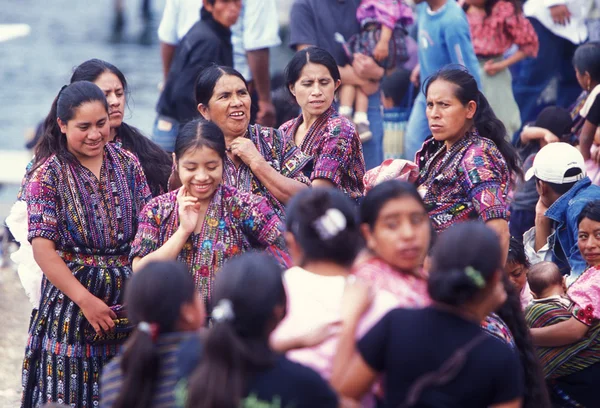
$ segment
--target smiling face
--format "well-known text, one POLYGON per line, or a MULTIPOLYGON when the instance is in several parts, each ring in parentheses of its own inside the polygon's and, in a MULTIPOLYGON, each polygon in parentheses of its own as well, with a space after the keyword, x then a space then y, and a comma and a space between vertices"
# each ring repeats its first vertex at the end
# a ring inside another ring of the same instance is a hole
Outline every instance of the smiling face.
POLYGON ((584 218, 579 224, 578 239, 578 246, 581 254, 589 266, 594 266, 600 265, 600 222, 595 221, 588 218, 584 218))
POLYGON ((223 171, 223 160, 215 150, 205 146, 188 149, 181 157, 177 159, 177 168, 181 183, 188 193, 202 202, 206 202, 211 200, 214 193, 222 181, 223 171))
POLYGON ((397 269, 411 273, 422 265, 428 249, 431 236, 431 229, 428 214, 420 203, 412 197, 406 196, 389 200, 381 209, 373 228, 369 228, 368 224, 363 224, 362 229, 368 248, 383 260, 397 269))
POLYGON ((86 102, 75 108, 73 117, 66 123, 59 119, 57 120, 62 133, 66 135, 68 150, 80 161, 96 157, 102 154, 105 146, 108 141, 109 133, 110 132, 108 114, 104 105, 99 101, 86 102))
POLYGON ((477 106, 474 101, 469 101, 465 107, 455 95, 456 89, 456 85, 444 80, 436 80, 428 86, 426 101, 426 114, 428 121, 430 130, 435 140, 444 141, 447 147, 450 147, 464 136, 467 130, 471 129, 477 106))
POLYGON ((223 132, 226 139, 242 136, 247 130, 250 120, 250 111, 251 99, 247 88, 244 82, 238 77, 231 75, 223 75, 216 83, 211 97, 207 106, 203 104, 198 105, 198 110, 205 119, 214 122, 223 132))
POLYGON ((110 71, 106 71, 97 78, 94 82, 104 93, 108 102, 110 125, 111 129, 116 129, 122 125, 126 101, 125 98, 125 93, 123 85, 117 76, 110 71))
POLYGON ((319 116, 327 110, 332 105, 335 93, 341 82, 334 80, 326 66, 309 62, 302 68, 300 78, 289 88, 301 108, 304 115, 319 116))

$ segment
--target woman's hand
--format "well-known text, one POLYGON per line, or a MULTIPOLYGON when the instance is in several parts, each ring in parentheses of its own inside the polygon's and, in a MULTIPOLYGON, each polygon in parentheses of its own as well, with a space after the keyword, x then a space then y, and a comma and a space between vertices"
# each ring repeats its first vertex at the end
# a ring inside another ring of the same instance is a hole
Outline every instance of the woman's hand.
POLYGON ((229 147, 232 154, 238 157, 247 165, 251 168, 256 164, 264 160, 263 156, 258 151, 254 143, 249 139, 245 137, 239 137, 234 139, 229 147))
POLYGON ((385 42, 379 41, 376 45, 373 51, 373 56, 376 61, 380 62, 387 58, 389 54, 389 45, 385 42))
POLYGON ((488 60, 484 65, 484 69, 486 73, 490 76, 494 76, 498 73, 506 68, 502 62, 497 62, 492 60, 488 60))
POLYGON ((418 63, 412 71, 410 76, 410 80, 413 85, 418 88, 420 85, 420 66, 418 63))
POLYGON ((198 199, 187 194, 185 187, 181 187, 177 195, 177 201, 179 209, 178 211, 179 219, 179 228, 189 235, 194 231, 198 222, 200 211, 200 203, 198 203, 198 199))
POLYGON ((115 326, 114 320, 117 316, 103 301, 90 293, 88 296, 86 296, 79 306, 88 322, 92 325, 97 334, 100 334, 111 331, 115 326))
POLYGON ((354 53, 354 58, 352 64, 353 69, 360 78, 365 79, 371 80, 378 81, 382 78, 386 71, 376 63, 374 59, 366 55, 358 53, 354 53))

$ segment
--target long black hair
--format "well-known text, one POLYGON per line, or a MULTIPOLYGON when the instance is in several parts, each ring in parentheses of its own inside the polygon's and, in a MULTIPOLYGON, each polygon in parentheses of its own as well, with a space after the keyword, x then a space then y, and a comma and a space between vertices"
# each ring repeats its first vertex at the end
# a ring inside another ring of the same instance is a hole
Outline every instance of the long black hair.
MULTIPOLYGON (((167 183, 171 172, 172 160, 168 153, 155 143, 141 133, 138 129, 123 122, 117 130, 117 133, 122 142, 123 148, 135 154, 138 158, 143 169, 153 196, 159 195, 167 191, 167 183)), ((124 90, 126 97, 130 94, 128 84, 124 75, 116 66, 105 61, 97 59, 90 59, 76 67, 71 77, 71 83, 82 80, 94 82, 104 73, 113 73, 119 80, 124 90)))
POLYGON ((242 74, 233 68, 226 66, 221 66, 216 64, 212 64, 202 70, 198 76, 195 83, 195 95, 196 103, 207 106, 213 94, 215 86, 221 77, 229 75, 230 76, 234 76, 240 79, 248 89, 248 85, 242 74))
POLYGON ((310 63, 321 65, 326 67, 334 81, 334 83, 341 79, 341 76, 336 62, 333 56, 327 51, 321 48, 313 46, 297 51, 285 68, 285 78, 288 91, 291 94, 290 88, 297 82, 301 75, 303 68, 310 63))
MULTIPOLYGON (((125 296, 125 302, 128 307, 128 317, 133 324, 138 325, 142 322, 155 326, 159 333, 168 333, 176 331, 176 327, 181 311, 181 307, 194 301, 197 294, 192 278, 185 265, 174 261, 152 262, 138 272, 128 281, 125 296)), ((151 406, 160 364, 158 352, 153 342, 152 334, 146 331, 137 329, 128 341, 120 364, 123 374, 121 389, 112 408, 143 408, 151 406)))
POLYGON ((57 120, 58 117, 65 124, 73 118, 78 108, 85 103, 92 102, 100 102, 104 107, 107 113, 107 121, 108 119, 108 107, 105 95, 99 87, 92 82, 84 81, 78 81, 67 86, 63 86, 54 100, 50 110, 44 122, 42 135, 35 147, 34 152, 34 162, 29 174, 31 174, 52 155, 56 155, 60 159, 64 161, 76 160, 75 158, 68 150, 66 136, 62 133, 57 120))
POLYGON ((588 202, 580 213, 577 220, 577 224, 578 226, 585 217, 593 221, 600 222, 600 200, 595 200, 595 201, 588 202))
POLYGON ((518 154, 514 147, 506 140, 507 131, 503 123, 496 116, 484 95, 479 89, 475 78, 463 67, 459 68, 455 65, 441 69, 428 78, 424 84, 425 94, 426 95, 431 84, 438 80, 449 82, 454 85, 454 96, 465 106, 471 101, 475 102, 477 106, 474 118, 474 125, 481 136, 490 139, 497 147, 504 158, 510 171, 516 175, 522 177, 523 173, 521 168, 518 154))
POLYGON ((237 408, 245 395, 250 376, 273 365, 276 357, 269 347, 269 335, 278 323, 274 313, 276 305, 285 308, 286 296, 282 279, 282 270, 272 258, 264 254, 246 253, 227 262, 216 277, 212 301, 214 306, 212 314, 214 325, 209 331, 204 344, 204 355, 199 365, 189 380, 186 408, 237 408))

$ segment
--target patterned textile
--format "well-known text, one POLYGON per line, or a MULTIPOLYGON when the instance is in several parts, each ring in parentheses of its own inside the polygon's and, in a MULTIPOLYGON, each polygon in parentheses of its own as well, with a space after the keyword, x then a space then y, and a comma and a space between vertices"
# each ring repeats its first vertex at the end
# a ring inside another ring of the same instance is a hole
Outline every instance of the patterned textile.
POLYGON ((583 323, 589 326, 600 324, 600 269, 597 267, 591 267, 582 274, 577 279, 568 289, 568 295, 575 304, 573 311, 573 316, 583 323))
MULTIPOLYGON (((597 324, 589 330, 585 337, 576 343, 560 347, 537 347, 538 355, 546 378, 553 379, 569 375, 582 370, 600 361, 600 325, 597 324)), ((533 328, 547 327, 572 318, 573 303, 568 297, 552 297, 547 299, 535 301, 527 309, 525 315, 528 326, 533 328)))
POLYGON ((437 142, 432 138, 426 141, 416 156, 416 161, 419 166, 420 173, 417 185, 427 207, 430 217, 437 232, 442 232, 452 225, 470 219, 479 219, 483 221, 494 219, 508 219, 509 215, 507 200, 510 181, 510 173, 505 160, 492 140, 483 137, 475 130, 466 134, 447 151, 443 142, 437 142))
MULTIPOLYGON (((55 156, 50 157, 30 179, 24 197, 28 205, 29 221, 29 241, 39 237, 54 241, 57 251, 78 281, 92 294, 110 306, 123 303, 124 284, 131 272, 127 257, 136 228, 138 214, 150 197, 150 191, 139 162, 132 154, 108 144, 105 148, 100 179, 76 161, 62 161, 55 156)), ((23 390, 22 407, 38 407, 47 402, 56 402, 79 407, 97 406, 99 398, 99 377, 103 366, 110 358, 118 353, 121 346, 92 346, 84 340, 84 329, 88 323, 79 307, 43 276, 40 306, 32 316, 23 366, 23 390)))
POLYGON ((365 194, 377 185, 389 180, 399 180, 414 183, 418 177, 419 173, 418 168, 413 162, 401 159, 387 159, 379 166, 367 171, 363 179, 365 187, 365 194))
POLYGON ((413 14, 411 8, 401 0, 362 0, 356 14, 358 20, 362 26, 366 23, 375 21, 388 27, 394 29, 399 24, 403 26, 411 25, 414 21, 413 14))
MULTIPOLYGON (((245 136, 253 141, 257 149, 268 163, 276 170, 286 177, 291 178, 310 186, 310 180, 301 172, 312 159, 305 155, 291 141, 284 137, 279 130, 258 125, 250 125, 245 136)), ((223 176, 224 184, 232 186, 242 192, 251 193, 266 198, 281 219, 285 218, 285 209, 283 204, 275 198, 254 174, 248 166, 243 162, 236 168, 234 162, 226 156, 224 160, 224 169, 223 176)))
POLYGON ((387 263, 377 257, 372 257, 354 267, 353 274, 359 278, 373 285, 375 291, 388 291, 396 297, 398 302, 397 307, 404 308, 421 308, 429 306, 432 303, 427 290, 427 281, 425 277, 419 277, 400 272, 392 267, 387 263))
MULTIPOLYGON (((191 234, 177 259, 187 265, 194 279, 195 286, 205 301, 210 298, 215 274, 227 259, 251 249, 266 249, 277 257, 281 263, 290 263, 286 253, 284 239, 281 233, 283 227, 280 219, 265 199, 248 193, 241 192, 230 186, 221 185, 214 194, 206 214, 201 232, 191 234)), ((144 208, 140 216, 138 232, 133 243, 130 258, 143 257, 157 250, 176 232, 179 226, 177 196, 179 189, 155 198, 144 208)))
MULTIPOLYGON (((362 145, 352 122, 337 113, 331 106, 327 111, 322 114, 309 129, 299 147, 304 154, 311 156, 314 160, 310 180, 320 179, 328 179, 350 198, 357 199, 363 196, 363 177, 365 173, 365 166, 362 149, 362 145)), ((304 117, 301 115, 285 123, 279 128, 285 136, 292 144, 295 135, 304 117)))
MULTIPOLYGON (((392 36, 388 44, 388 57, 380 61, 376 61, 379 65, 388 70, 392 70, 408 60, 410 58, 406 43, 406 31, 402 26, 398 26, 392 31, 392 36)), ((370 56, 373 56, 373 52, 381 37, 381 25, 377 23, 368 25, 362 27, 360 32, 352 36, 347 43, 348 50, 353 54, 358 53, 370 56)))
POLYGON ((514 43, 529 57, 536 57, 539 49, 539 44, 537 35, 531 23, 522 13, 515 10, 513 4, 507 1, 499 1, 493 7, 489 16, 477 13, 466 13, 469 24, 473 46, 475 53, 478 57, 490 57, 503 55, 514 43))
POLYGON ((496 314, 492 313, 486 317, 486 319, 482 322, 481 326, 488 334, 501 340, 505 343, 509 345, 514 349, 516 347, 515 343, 514 338, 508 327, 504 321, 496 314))

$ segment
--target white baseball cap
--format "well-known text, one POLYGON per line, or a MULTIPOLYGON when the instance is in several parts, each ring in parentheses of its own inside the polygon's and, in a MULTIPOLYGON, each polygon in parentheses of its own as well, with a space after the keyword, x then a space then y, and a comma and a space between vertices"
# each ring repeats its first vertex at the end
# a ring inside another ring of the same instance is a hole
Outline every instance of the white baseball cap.
POLYGON ((558 142, 556 143, 551 143, 543 147, 536 155, 532 166, 526 173, 525 180, 529 180, 534 176, 543 181, 556 184, 563 184, 575 182, 584 178, 586 175, 585 165, 583 157, 577 148, 567 143, 558 142), (564 177, 565 172, 573 168, 579 169, 581 173, 574 176, 564 177))

